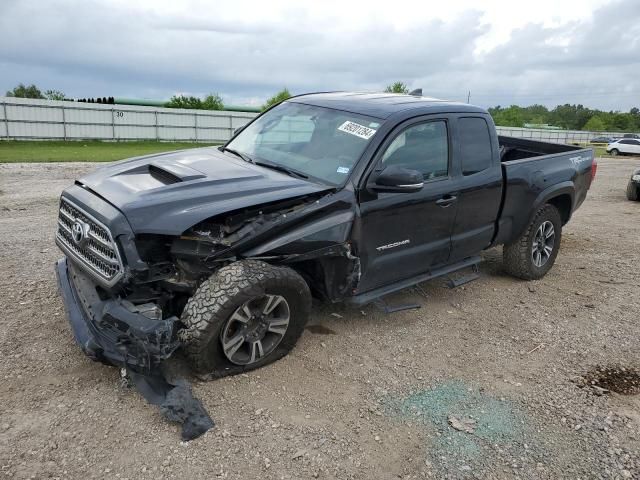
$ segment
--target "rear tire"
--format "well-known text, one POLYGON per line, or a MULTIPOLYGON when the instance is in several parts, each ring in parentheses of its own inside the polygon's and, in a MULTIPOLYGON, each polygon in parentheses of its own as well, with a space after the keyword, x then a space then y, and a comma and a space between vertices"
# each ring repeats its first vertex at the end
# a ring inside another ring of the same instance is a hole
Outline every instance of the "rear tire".
POLYGON ((311 296, 308 286, 301 276, 290 268, 273 266, 264 262, 253 260, 242 260, 222 268, 201 284, 197 291, 188 301, 181 319, 186 328, 179 332, 187 358, 197 373, 220 377, 255 369, 276 361, 291 351, 302 333, 309 316, 311 305, 311 296))
POLYGON ((525 231, 515 242, 503 247, 503 264, 506 271, 513 276, 526 280, 541 279, 553 266, 560 247, 562 223, 559 211, 554 205, 547 204, 539 209, 525 231))
POLYGON ((640 186, 639 186, 632 181, 630 180, 627 186, 626 192, 626 196, 628 200, 633 201, 638 201, 640 198, 640 186))
POLYGON ((615 149, 613 149, 609 152, 611 156, 618 156, 619 154, 619 150, 615 149))

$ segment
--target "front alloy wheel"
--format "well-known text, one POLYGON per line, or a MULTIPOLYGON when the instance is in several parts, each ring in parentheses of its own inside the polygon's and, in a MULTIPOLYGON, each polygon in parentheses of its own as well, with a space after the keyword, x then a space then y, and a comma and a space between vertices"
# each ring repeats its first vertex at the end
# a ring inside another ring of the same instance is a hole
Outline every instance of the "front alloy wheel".
POLYGON ((202 283, 185 307, 180 321, 185 327, 178 332, 186 356, 197 373, 218 377, 240 373, 272 363, 288 353, 302 334, 310 312, 311 298, 309 287, 303 278, 291 268, 273 265, 258 260, 241 260, 223 267, 202 283))
POLYGON ((224 354, 229 361, 237 365, 249 365, 257 362, 272 353, 284 337, 288 328, 290 317, 290 310, 289 305, 284 297, 280 295, 267 295, 262 296, 248 301, 236 309, 227 322, 221 333, 220 339, 224 354))

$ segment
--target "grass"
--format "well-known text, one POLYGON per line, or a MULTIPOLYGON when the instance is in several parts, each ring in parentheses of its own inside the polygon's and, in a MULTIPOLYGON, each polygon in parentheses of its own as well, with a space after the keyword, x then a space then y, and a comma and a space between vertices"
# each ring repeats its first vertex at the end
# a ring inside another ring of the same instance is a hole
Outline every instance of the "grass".
MULTIPOLYGON (((187 142, 168 142, 146 141, 118 142, 83 141, 0 141, 0 163, 26 162, 30 163, 49 162, 108 162, 143 155, 162 152, 214 145, 210 144, 187 142)), ((604 147, 596 146, 595 150, 598 157, 609 157, 604 147)))
POLYGON ((0 141, 0 163, 28 162, 32 163, 47 162, 108 162, 136 156, 183 149, 200 147, 212 145, 192 142, 159 142, 155 141, 117 142, 82 141, 0 141))

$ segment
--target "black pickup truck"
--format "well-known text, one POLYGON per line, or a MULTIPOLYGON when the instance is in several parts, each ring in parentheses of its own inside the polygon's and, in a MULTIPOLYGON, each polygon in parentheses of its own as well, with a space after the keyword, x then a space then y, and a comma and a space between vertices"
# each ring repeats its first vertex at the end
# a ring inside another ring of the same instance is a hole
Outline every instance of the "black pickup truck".
POLYGON ((504 244, 504 269, 520 279, 537 279, 549 272, 559 251, 562 228, 585 199, 597 169, 592 149, 497 136, 491 117, 483 108, 416 96, 385 94, 325 93, 297 96, 266 111, 236 133, 226 145, 135 158, 107 166, 78 180, 61 195, 56 240, 65 255, 57 264, 59 284, 77 342, 90 357, 140 373, 150 372, 180 348, 196 370, 218 376, 260 367, 287 354, 302 333, 310 311, 312 298, 362 305, 409 286, 477 264, 482 250, 504 244))

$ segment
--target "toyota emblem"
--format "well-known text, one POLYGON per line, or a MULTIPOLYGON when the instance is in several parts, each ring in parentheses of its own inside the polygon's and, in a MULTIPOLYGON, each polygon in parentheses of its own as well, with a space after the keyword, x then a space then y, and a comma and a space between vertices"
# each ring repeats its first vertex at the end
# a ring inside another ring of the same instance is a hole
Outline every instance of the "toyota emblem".
POLYGON ((72 227, 72 237, 74 242, 77 246, 82 247, 86 242, 89 229, 89 225, 83 222, 79 221, 75 221, 72 227))

